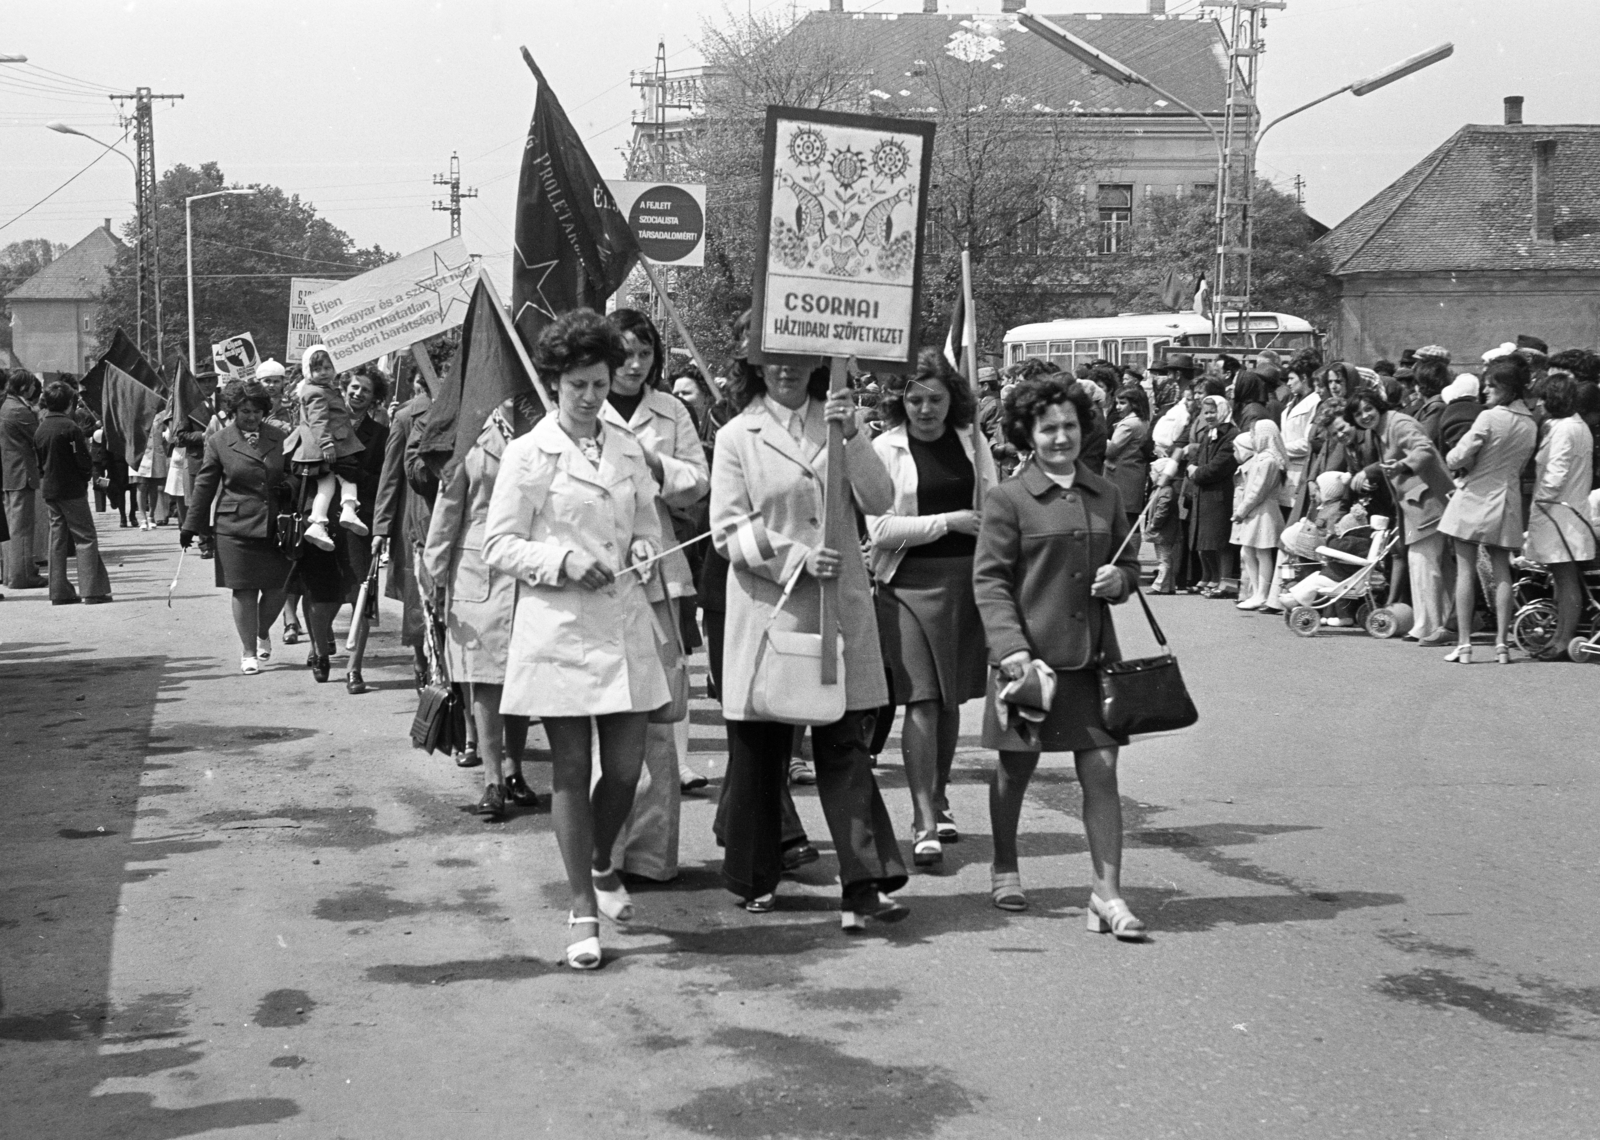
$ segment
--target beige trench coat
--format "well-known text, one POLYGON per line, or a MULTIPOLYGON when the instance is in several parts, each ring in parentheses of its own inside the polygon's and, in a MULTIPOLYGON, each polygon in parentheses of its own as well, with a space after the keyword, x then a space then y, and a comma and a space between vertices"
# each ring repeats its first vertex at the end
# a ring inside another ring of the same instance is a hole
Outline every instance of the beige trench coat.
MULTIPOLYGON (((656 504, 664 548, 676 545, 670 509, 688 507, 704 498, 709 488, 709 470, 705 452, 686 405, 669 393, 648 389, 628 422, 607 402, 601 412, 607 423, 623 427, 655 449, 663 468, 656 504)), ((667 595, 674 598, 691 597, 696 593, 686 555, 680 551, 668 555, 655 565, 658 574, 647 589, 652 600, 660 600, 663 585, 667 595)))
MULTIPOLYGON (((765 398, 759 397, 718 432, 712 467, 710 513, 714 545, 729 560, 722 691, 725 720, 758 720, 748 701, 759 642, 789 577, 802 569, 808 553, 823 543, 826 433, 819 403, 811 402, 804 450, 767 410, 765 398), (741 537, 735 524, 753 511, 755 518, 741 537)), ((871 592, 859 545, 852 532, 842 543, 838 614, 844 648, 847 709, 874 709, 888 702, 888 694, 871 592)), ((846 474, 857 508, 867 515, 883 515, 892 508, 895 493, 888 473, 863 429, 845 445, 846 474)), ((775 628, 814 633, 820 629, 820 591, 818 581, 805 574, 777 619, 775 628)))
POLYGON ((624 568, 631 542, 644 538, 660 546, 661 534, 654 503, 656 489, 637 440, 614 425, 604 428, 600 465, 592 465, 551 414, 506 447, 485 522, 484 561, 518 580, 518 591, 501 712, 529 716, 589 716, 648 711, 666 703, 670 695, 657 650, 655 624, 638 573, 620 574, 612 585, 593 592, 568 581, 563 564, 569 552, 582 551, 618 572, 624 568))
POLYGON ((1538 432, 1530 412, 1521 400, 1484 409, 1445 459, 1450 470, 1458 473, 1458 489, 1446 506, 1437 530, 1456 539, 1519 551, 1525 542, 1520 480, 1522 470, 1536 450, 1538 432))
POLYGON ((1587 560, 1595 557, 1595 537, 1588 523, 1588 504, 1592 478, 1593 435, 1582 419, 1575 415, 1547 422, 1545 438, 1536 456, 1537 481, 1529 516, 1524 554, 1543 564, 1587 560))
POLYGON ((441 584, 446 592, 446 657, 451 681, 504 684, 517 586, 514 578, 489 566, 483 559, 485 523, 503 453, 511 435, 497 415, 487 422, 482 433, 455 473, 438 494, 424 546, 421 568, 427 591, 441 584))

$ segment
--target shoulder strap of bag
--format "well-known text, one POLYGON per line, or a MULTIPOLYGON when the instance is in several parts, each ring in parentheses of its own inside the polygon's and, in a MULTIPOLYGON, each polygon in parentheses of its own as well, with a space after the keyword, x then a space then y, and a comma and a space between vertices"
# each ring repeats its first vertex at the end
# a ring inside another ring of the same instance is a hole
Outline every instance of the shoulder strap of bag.
POLYGON ((775 622, 778 614, 787 603, 799 580, 804 571, 804 564, 802 563, 791 576, 786 584, 779 600, 769 615, 766 628, 770 629, 775 622))
POLYGON ((1163 652, 1168 656, 1172 656, 1172 651, 1140 587, 1135 586, 1135 593, 1147 618, 1155 639, 1163 652))

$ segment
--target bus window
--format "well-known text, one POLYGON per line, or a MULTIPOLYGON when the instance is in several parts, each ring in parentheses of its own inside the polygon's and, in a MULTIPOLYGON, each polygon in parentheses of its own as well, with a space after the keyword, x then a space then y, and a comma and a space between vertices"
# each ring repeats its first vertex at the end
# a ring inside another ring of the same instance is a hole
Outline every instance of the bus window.
POLYGON ((1072 346, 1070 341, 1050 341, 1048 348, 1048 356, 1049 360, 1063 370, 1070 373, 1073 367, 1072 358, 1072 346))
POLYGON ((1079 340, 1074 342, 1074 366, 1082 364, 1089 364, 1099 357, 1100 342, 1096 340, 1079 340))
POLYGON ((1149 342, 1145 339, 1123 339, 1121 343, 1121 363, 1125 366, 1136 366, 1142 370, 1147 368, 1150 357, 1150 353, 1147 347, 1149 342))
POLYGON ((1042 359, 1046 358, 1047 352, 1047 346, 1046 342, 1027 342, 1023 347, 1023 353, 1024 357, 1034 357, 1042 359))

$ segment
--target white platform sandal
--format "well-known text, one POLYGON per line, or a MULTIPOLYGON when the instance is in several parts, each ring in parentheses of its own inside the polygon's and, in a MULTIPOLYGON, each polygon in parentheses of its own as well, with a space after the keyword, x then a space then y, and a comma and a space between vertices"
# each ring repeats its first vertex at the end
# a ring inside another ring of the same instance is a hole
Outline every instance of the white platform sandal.
POLYGON ((597 970, 602 962, 601 946, 598 935, 599 917, 577 917, 570 912, 567 922, 568 928, 584 924, 593 924, 595 933, 588 937, 569 944, 566 949, 565 964, 574 970, 597 970))
MULTIPOLYGON (((626 924, 633 920, 635 913, 631 896, 619 878, 616 890, 607 890, 595 885, 594 890, 599 910, 608 918, 620 924, 626 924)), ((592 878, 597 881, 613 874, 614 868, 608 866, 605 870, 592 870, 592 878)))
POLYGON ((1143 941, 1148 937, 1145 923, 1134 916, 1123 899, 1103 900, 1091 892, 1087 909, 1086 926, 1090 933, 1110 933, 1122 941, 1143 941))

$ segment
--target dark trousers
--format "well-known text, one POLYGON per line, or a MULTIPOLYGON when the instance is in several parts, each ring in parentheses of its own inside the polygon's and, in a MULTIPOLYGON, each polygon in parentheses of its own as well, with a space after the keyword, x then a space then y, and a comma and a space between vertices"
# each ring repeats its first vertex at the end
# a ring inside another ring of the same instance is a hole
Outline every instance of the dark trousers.
POLYGON ((96 531, 87 495, 75 499, 45 500, 49 518, 50 547, 49 564, 49 595, 52 601, 73 599, 77 597, 110 597, 111 591, 108 575, 99 551, 96 531), (67 561, 76 547, 78 593, 74 594, 67 570, 67 561))
MULTIPOLYGON (((812 729, 818 794, 837 853, 845 907, 865 891, 894 891, 908 881, 892 825, 873 776, 868 748, 874 725, 875 710, 849 711, 837 723, 812 729)), ((728 722, 729 757, 722 795, 726 803, 723 881, 732 892, 746 899, 774 891, 780 879, 783 836, 781 796, 787 784, 794 726, 767 722, 728 722)))

